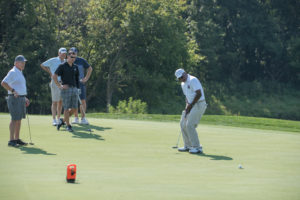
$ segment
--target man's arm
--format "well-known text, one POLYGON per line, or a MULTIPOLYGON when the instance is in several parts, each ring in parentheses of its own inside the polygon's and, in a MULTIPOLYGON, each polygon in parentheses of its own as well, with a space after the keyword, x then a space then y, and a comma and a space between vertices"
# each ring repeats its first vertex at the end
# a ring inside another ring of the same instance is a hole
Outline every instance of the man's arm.
POLYGON ((15 95, 13 96, 16 96, 17 98, 18 94, 14 89, 15 88, 10 87, 6 82, 2 81, 1 84, 1 86, 7 90, 13 92, 11 93, 15 95))
POLYGON ((43 70, 47 72, 50 76, 51 79, 52 75, 50 69, 42 64, 40 65, 43 70))
POLYGON ((191 110, 195 103, 197 103, 201 96, 202 96, 201 92, 200 88, 199 90, 194 91, 196 92, 196 95, 192 103, 188 104, 187 105, 185 111, 186 109, 186 114, 184 115, 187 115, 191 110))
POLYGON ((88 70, 87 68, 87 73, 85 77, 81 80, 82 83, 86 83, 89 79, 91 75, 92 71, 93 70, 91 66, 89 66, 88 70))
POLYGON ((52 78, 55 83, 56 84, 58 88, 63 89, 64 89, 63 85, 61 85, 58 81, 58 76, 55 72, 55 74, 53 74, 52 78))

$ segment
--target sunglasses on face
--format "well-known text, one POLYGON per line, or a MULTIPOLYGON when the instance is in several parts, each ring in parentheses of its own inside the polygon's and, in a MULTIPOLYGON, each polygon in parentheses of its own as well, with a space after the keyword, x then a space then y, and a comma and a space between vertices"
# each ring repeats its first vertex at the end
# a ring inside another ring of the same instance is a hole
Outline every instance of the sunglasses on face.
POLYGON ((69 52, 68 55, 77 55, 73 52, 69 52))

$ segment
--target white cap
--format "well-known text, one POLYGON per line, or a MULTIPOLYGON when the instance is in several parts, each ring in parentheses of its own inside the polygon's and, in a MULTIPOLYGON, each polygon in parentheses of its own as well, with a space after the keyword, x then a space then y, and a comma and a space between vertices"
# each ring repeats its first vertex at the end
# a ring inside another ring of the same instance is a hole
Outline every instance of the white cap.
POLYGON ((63 48, 60 48, 58 52, 61 53, 67 53, 67 52, 66 48, 62 47, 63 48))
POLYGON ((180 68, 181 69, 178 69, 175 71, 175 75, 178 80, 181 76, 182 78, 182 76, 185 71, 184 70, 180 68))

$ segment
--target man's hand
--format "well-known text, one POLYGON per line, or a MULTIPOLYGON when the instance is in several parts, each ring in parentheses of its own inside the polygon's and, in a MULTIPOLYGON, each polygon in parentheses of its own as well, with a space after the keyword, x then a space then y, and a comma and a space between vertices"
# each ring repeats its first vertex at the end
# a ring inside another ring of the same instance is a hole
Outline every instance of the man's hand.
POLYGON ((69 87, 66 83, 65 85, 61 85, 60 88, 61 89, 68 89, 69 87))
POLYGON ((30 102, 28 98, 25 98, 25 105, 27 108, 30 104, 30 102))
POLYGON ((185 111, 185 117, 189 114, 193 106, 192 104, 187 104, 185 111))
POLYGON ((16 99, 19 95, 15 90, 14 90, 12 93, 16 99))
POLYGON ((85 77, 79 81, 84 84, 85 83, 89 80, 85 77))

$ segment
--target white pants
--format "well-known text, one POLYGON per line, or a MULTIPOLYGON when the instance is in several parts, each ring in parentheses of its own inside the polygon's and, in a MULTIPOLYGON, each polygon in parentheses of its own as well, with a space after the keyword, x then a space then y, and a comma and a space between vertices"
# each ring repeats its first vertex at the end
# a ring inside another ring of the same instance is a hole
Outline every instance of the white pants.
POLYGON ((200 146, 200 144, 196 128, 202 117, 207 107, 207 105, 205 101, 200 101, 202 102, 197 102, 192 108, 189 114, 185 117, 185 111, 182 112, 182 114, 180 124, 183 138, 184 144, 185 147, 192 148, 199 148, 200 146))

